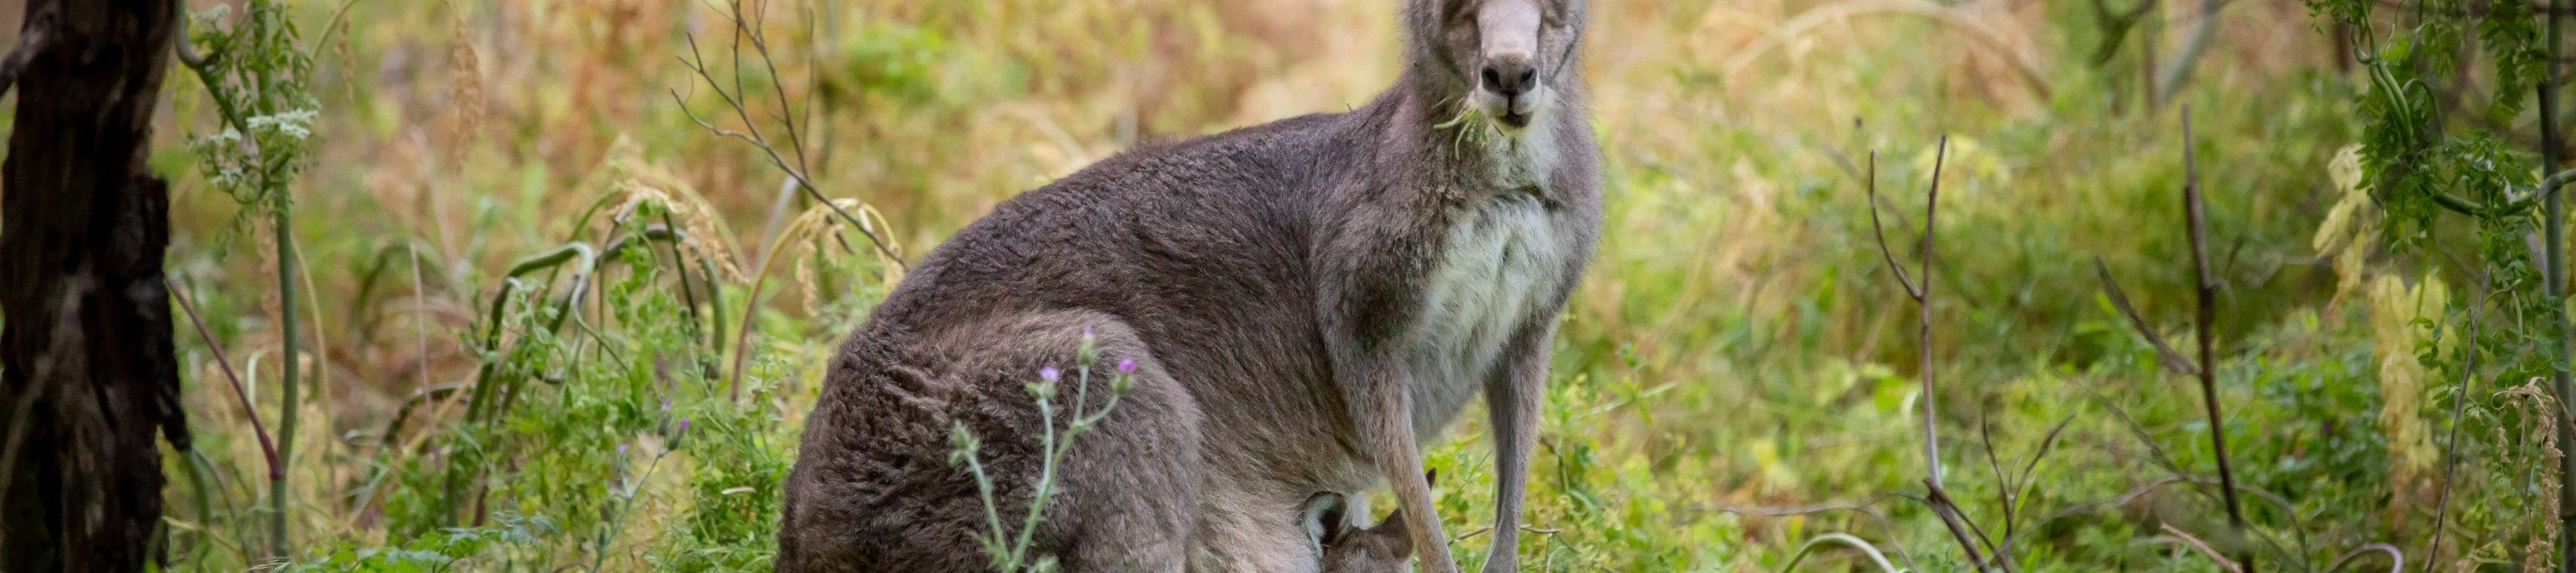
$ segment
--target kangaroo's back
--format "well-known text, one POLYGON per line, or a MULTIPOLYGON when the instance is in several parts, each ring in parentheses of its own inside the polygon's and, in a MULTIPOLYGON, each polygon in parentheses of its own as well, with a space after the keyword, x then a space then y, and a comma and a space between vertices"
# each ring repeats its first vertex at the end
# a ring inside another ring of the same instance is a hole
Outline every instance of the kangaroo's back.
MULTIPOLYGON (((1313 419, 1334 407, 1305 388, 1323 383, 1306 249, 1318 187, 1342 176, 1327 157, 1351 121, 1346 116, 1308 116, 1197 139, 1133 149, 1001 204, 927 255, 840 349, 833 361, 789 479, 778 569, 785 571, 871 570, 964 571, 989 567, 978 535, 989 534, 985 509, 970 469, 951 463, 953 428, 962 427, 981 439, 979 457, 995 488, 994 502, 1015 528, 1044 458, 1035 445, 1047 426, 1025 386, 1046 366, 1071 369, 1084 330, 1091 330, 1103 365, 1136 360, 1135 387, 1063 463, 1060 491, 1035 537, 1041 550, 1077 570, 1179 567, 1187 558, 1183 542, 1198 525, 1204 429, 1212 416, 1238 426, 1275 413, 1313 419), (1237 399, 1199 400, 1201 394, 1270 394, 1280 403, 1249 407, 1237 399), (1077 536, 1119 542, 1079 544, 1077 536)), ((1057 398, 1059 412, 1071 410, 1069 389, 1057 398)), ((1299 433, 1328 433, 1318 421, 1299 433)))

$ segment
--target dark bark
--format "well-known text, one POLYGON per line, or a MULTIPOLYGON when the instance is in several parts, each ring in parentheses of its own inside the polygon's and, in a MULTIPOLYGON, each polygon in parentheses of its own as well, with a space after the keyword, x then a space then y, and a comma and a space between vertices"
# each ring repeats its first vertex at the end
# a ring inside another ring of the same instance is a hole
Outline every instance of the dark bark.
POLYGON ((175 4, 166 0, 35 0, 27 4, 28 38, 42 26, 46 41, 30 46, 17 80, 18 101, 5 164, 0 162, 0 345, 0 571, 139 571, 161 554, 162 470, 156 433, 183 451, 189 445, 178 397, 172 322, 162 268, 167 239, 168 184, 145 170, 150 122, 174 33, 175 4))

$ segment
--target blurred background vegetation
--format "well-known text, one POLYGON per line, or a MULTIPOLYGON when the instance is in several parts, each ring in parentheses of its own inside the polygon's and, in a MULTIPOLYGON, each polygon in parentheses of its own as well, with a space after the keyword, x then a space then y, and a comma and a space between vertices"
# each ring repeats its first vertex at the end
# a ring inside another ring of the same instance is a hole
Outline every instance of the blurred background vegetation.
MULTIPOLYGON (((1921 497, 1919 352, 1933 354, 1948 488, 1963 513, 2023 571, 2212 571, 2201 542, 2280 570, 2313 570, 2372 542, 2451 571, 2513 570, 2554 552, 2539 478, 2552 463, 2510 379, 2481 377, 2459 392, 2444 361, 2469 281, 2435 249, 2393 254, 2378 247, 2351 167, 2333 165, 2360 129, 2352 101, 2364 87, 2338 37, 2297 2, 1972 0, 1594 0, 1583 65, 1608 166, 1608 236, 1562 327, 1521 561, 1549 571, 1776 571, 1819 535, 1848 533, 1914 570, 1964 570, 1964 556, 1921 497), (2151 327, 2189 341, 2193 278, 2181 207, 2184 147, 2196 150, 2218 280, 2219 395, 2251 531, 2229 533, 2197 387, 2168 371, 2101 292, 2094 257, 2121 278, 2151 327), (1872 152, 1891 243, 1916 236, 1939 137, 1946 134, 1931 349, 1913 344, 1914 307, 1876 250, 1863 180, 1872 152), (2454 399, 2471 400, 2442 548, 2429 555, 2454 399)), ((601 0, 285 3, 312 64, 312 166, 293 184, 294 248, 284 254, 199 172, 186 138, 222 130, 203 87, 182 70, 171 75, 153 168, 174 178, 172 267, 263 419, 297 410, 285 503, 295 566, 339 570, 766 570, 777 525, 780 485, 828 355, 900 273, 785 181, 759 149, 703 130, 682 106, 724 129, 744 126, 682 60, 694 36, 717 78, 734 79, 764 131, 797 117, 816 189, 853 207, 911 259, 1000 201, 1132 145, 1358 105, 1399 70, 1393 0, 864 0, 754 4, 775 68, 724 51, 735 31, 721 3, 601 0), (297 300, 280 300, 272 272, 282 255, 306 268, 297 300), (464 386, 479 379, 509 389, 475 419, 464 386), (277 373, 302 368, 301 400, 280 404, 277 373), (277 325, 287 315, 304 324, 300 352, 285 351, 277 325), (576 241, 593 272, 541 256, 576 241)), ((173 568, 227 570, 271 562, 269 473, 246 413, 207 340, 183 331, 180 349, 196 452, 168 457, 173 568)), ((1470 411, 1431 452, 1454 550, 1480 563, 1492 476, 1480 415, 1470 411)), ((1800 565, 1807 570, 1873 569, 1857 551, 1827 546, 1800 565)))

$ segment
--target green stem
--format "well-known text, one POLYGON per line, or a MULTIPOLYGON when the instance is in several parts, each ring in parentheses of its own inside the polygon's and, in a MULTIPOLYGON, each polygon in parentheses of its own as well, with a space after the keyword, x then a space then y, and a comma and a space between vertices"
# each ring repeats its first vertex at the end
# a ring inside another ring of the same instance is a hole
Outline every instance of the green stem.
MULTIPOLYGON (((280 295, 281 331, 285 367, 282 374, 281 431, 276 442, 280 466, 291 466, 298 421, 298 376, 300 361, 297 355, 298 342, 295 300, 296 269, 293 251, 291 215, 282 206, 272 214, 273 232, 278 259, 278 287, 280 295)), ((290 546, 287 508, 289 472, 279 471, 271 475, 272 556, 286 557, 290 546)))

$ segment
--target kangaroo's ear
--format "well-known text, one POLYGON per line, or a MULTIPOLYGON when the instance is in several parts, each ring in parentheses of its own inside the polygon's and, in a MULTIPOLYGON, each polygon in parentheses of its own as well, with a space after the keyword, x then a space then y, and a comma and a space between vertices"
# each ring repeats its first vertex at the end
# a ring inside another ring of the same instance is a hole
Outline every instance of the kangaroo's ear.
POLYGON ((1471 16, 1471 12, 1479 0, 1426 0, 1437 5, 1435 13, 1440 21, 1447 22, 1471 16))
POLYGON ((1312 495, 1301 512, 1301 519, 1310 539, 1320 546, 1330 546, 1339 543, 1349 532, 1350 528, 1346 514, 1347 508, 1344 498, 1338 494, 1326 492, 1312 495))
POLYGON ((1412 554, 1414 550, 1412 538, 1402 509, 1398 509, 1390 514, 1375 526, 1365 531, 1364 535, 1371 539, 1372 549, 1386 557, 1398 557, 1412 554))

